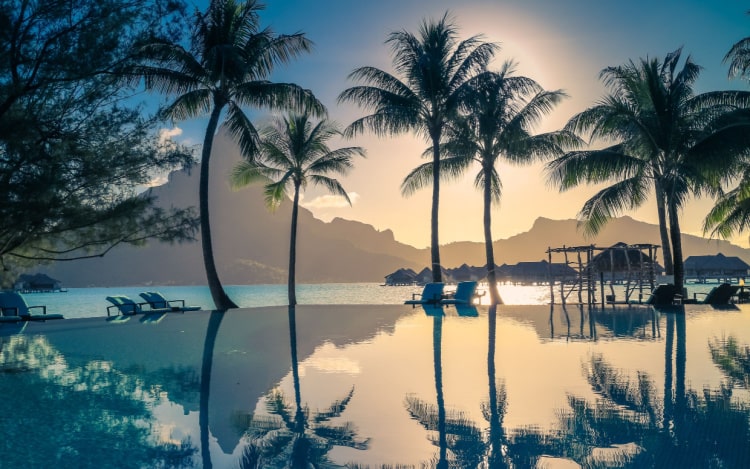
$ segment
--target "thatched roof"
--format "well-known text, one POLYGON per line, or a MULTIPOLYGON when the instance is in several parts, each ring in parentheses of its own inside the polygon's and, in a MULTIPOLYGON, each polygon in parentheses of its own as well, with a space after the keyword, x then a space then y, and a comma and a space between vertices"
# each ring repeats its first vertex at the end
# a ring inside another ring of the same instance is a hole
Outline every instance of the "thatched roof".
POLYGON ((724 256, 721 252, 716 255, 690 256, 684 262, 684 266, 686 270, 699 271, 746 271, 750 269, 750 265, 739 258, 735 256, 730 257, 724 256))
POLYGON ((619 242, 594 256, 591 263, 598 271, 607 272, 613 271, 617 272, 634 270, 638 270, 652 263, 652 259, 638 247, 630 246, 623 242, 619 242))

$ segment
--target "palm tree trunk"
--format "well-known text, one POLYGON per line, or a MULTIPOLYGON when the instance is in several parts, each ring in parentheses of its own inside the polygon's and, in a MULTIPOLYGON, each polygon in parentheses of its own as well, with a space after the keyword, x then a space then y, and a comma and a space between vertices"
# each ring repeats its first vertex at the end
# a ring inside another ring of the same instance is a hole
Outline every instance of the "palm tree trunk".
POLYGON ((435 314, 433 317, 433 355, 434 369, 438 418, 437 424, 439 449, 439 459, 436 465, 438 469, 448 469, 447 454, 446 413, 443 389, 442 368, 442 321, 443 319, 441 314, 435 314))
POLYGON ((296 297, 295 277, 296 275, 296 241, 298 217, 299 195, 300 184, 295 181, 295 189, 291 221, 290 246, 289 266, 288 275, 288 290, 289 306, 293 307, 297 304, 296 297))
POLYGON ((674 276, 674 284, 678 291, 681 293, 684 285, 684 266, 682 250, 681 237, 678 215, 678 208, 675 204, 670 202, 668 209, 669 213, 670 237, 671 237, 672 245, 674 276))
POLYGON ((300 432, 304 431, 304 416, 301 404, 301 397, 300 382, 298 366, 296 327, 296 311, 294 306, 289 306, 288 311, 291 356, 296 409, 295 418, 295 432, 300 432))
POLYGON ((672 253, 668 231, 667 219, 665 206, 666 198, 661 184, 657 181, 655 184, 655 188, 657 203, 657 208, 659 228, 660 235, 663 252, 665 273, 669 276, 674 274, 672 253))
POLYGON ((209 446, 209 402, 211 383, 211 376, 214 350, 216 340, 220 326, 224 316, 221 311, 212 311, 209 317, 204 345, 202 360, 199 401, 199 423, 201 454, 204 469, 211 469, 212 465, 209 446))
POLYGON ((209 212, 209 165, 214 135, 217 128, 222 106, 216 105, 213 110, 207 127, 203 146, 200 171, 199 194, 201 239, 203 256, 208 285, 216 308, 221 311, 231 308, 237 308, 236 304, 229 298, 223 288, 216 269, 213 252, 209 212))
POLYGON ((440 137, 439 132, 432 137, 433 143, 433 189, 432 200, 431 223, 431 252, 432 272, 433 282, 442 282, 442 272, 439 249, 438 224, 440 181, 440 153, 439 149, 440 137))
POLYGON ((484 214, 483 218, 484 224, 484 231, 487 268, 491 305, 501 304, 502 301, 497 290, 497 285, 494 256, 494 250, 491 229, 491 170, 484 170, 484 214))

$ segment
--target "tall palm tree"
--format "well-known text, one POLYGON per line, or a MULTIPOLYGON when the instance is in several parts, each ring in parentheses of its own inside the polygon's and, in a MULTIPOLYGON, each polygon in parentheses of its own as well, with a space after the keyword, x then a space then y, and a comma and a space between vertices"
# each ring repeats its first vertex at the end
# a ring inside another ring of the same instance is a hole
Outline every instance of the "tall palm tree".
MULTIPOLYGON (((446 134, 448 142, 441 147, 445 157, 441 162, 443 179, 455 178, 463 174, 473 162, 479 163, 480 170, 475 179, 475 184, 483 193, 483 215, 486 258, 492 304, 501 302, 497 289, 491 221, 492 205, 500 202, 502 185, 500 175, 497 171, 497 164, 501 159, 512 164, 529 164, 545 156, 560 156, 563 152, 563 146, 574 146, 578 140, 571 132, 560 131, 531 136, 531 128, 562 99, 567 95, 561 91, 544 91, 538 83, 528 77, 514 76, 515 66, 512 61, 507 61, 499 72, 483 74, 470 82, 470 86, 462 90, 461 106, 462 114, 460 119, 448 127, 446 134)), ((401 189, 405 192, 410 193, 430 183, 433 175, 433 164, 428 163, 415 168, 405 179, 401 189)))
POLYGON ((223 309, 237 307, 223 289, 215 265, 209 215, 209 163, 214 135, 223 113, 226 127, 245 153, 251 155, 257 143, 257 131, 241 107, 246 106, 276 109, 300 109, 307 107, 322 115, 324 109, 311 92, 291 83, 274 83, 267 80, 277 65, 287 63, 312 47, 312 43, 301 33, 289 35, 278 35, 268 28, 260 28, 259 12, 266 6, 258 0, 212 0, 205 13, 196 12, 192 35, 192 43, 189 50, 178 44, 158 42, 145 45, 143 52, 151 60, 137 69, 137 74, 145 78, 146 87, 168 95, 176 95, 174 102, 165 110, 166 116, 179 120, 201 116, 210 113, 202 149, 199 190, 201 240, 208 285, 216 308, 223 309))
POLYGON ((297 224, 300 191, 310 183, 316 186, 321 186, 334 194, 342 197, 351 205, 348 195, 337 179, 330 178, 329 174, 346 174, 353 166, 353 156, 365 156, 365 150, 360 147, 347 147, 331 150, 326 143, 333 137, 340 136, 341 132, 336 124, 325 119, 313 124, 309 113, 304 113, 274 120, 273 124, 262 131, 259 151, 249 159, 238 164, 233 170, 231 178, 234 187, 242 187, 254 182, 265 181, 265 198, 267 206, 273 210, 292 192, 292 212, 288 280, 288 297, 290 306, 296 305, 295 280, 297 224))
POLYGON ((721 186, 732 173, 727 169, 736 164, 737 153, 717 142, 717 133, 723 128, 719 123, 730 113, 747 106, 747 92, 723 91, 694 94, 694 84, 702 69, 688 57, 678 71, 681 53, 679 49, 666 55, 663 61, 649 58, 602 70, 600 77, 611 91, 598 104, 574 116, 566 125, 566 129, 581 134, 588 133, 592 139, 615 143, 602 149, 569 152, 553 161, 548 167, 550 180, 565 190, 583 183, 613 183, 590 198, 578 214, 587 234, 595 235, 609 219, 628 209, 635 209, 645 202, 652 190, 655 195, 666 272, 674 275, 675 286, 681 291, 684 280, 684 273, 679 218, 680 210, 691 195, 720 194, 721 186))
POLYGON ((431 268, 434 283, 442 281, 439 248, 438 225, 440 178, 440 152, 439 147, 445 128, 458 113, 461 91, 474 76, 485 71, 487 65, 498 48, 496 44, 482 42, 478 35, 459 42, 456 27, 447 13, 438 21, 423 21, 416 35, 404 30, 391 33, 386 42, 392 49, 394 68, 397 76, 374 67, 361 67, 350 73, 349 78, 364 84, 344 90, 339 96, 339 102, 351 101, 375 112, 353 122, 346 130, 347 135, 355 135, 367 129, 379 135, 397 134, 412 131, 428 140, 432 146, 433 184, 431 218, 431 268))
POLYGON ((290 404, 282 391, 276 387, 266 395, 266 407, 270 417, 253 416, 246 434, 250 437, 250 444, 245 448, 239 464, 240 469, 279 468, 315 468, 340 467, 331 462, 327 455, 334 446, 342 446, 365 451, 369 446, 369 439, 362 439, 358 436, 356 427, 351 422, 331 423, 331 420, 340 418, 354 395, 354 387, 342 399, 335 401, 324 411, 312 411, 302 403, 297 348, 296 311, 294 306, 289 306, 288 310, 292 374, 294 390, 294 407, 290 404))

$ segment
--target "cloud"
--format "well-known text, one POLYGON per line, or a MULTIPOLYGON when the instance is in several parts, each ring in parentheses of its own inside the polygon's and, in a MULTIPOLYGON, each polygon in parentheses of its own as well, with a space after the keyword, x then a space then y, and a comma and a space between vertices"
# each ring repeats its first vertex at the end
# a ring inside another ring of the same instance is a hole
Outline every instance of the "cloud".
POLYGON ((171 129, 164 128, 159 130, 159 143, 163 145, 167 143, 175 137, 182 135, 183 131, 180 127, 174 127, 171 129))
MULTIPOLYGON (((309 209, 319 209, 342 208, 348 207, 349 205, 343 197, 336 195, 329 195, 331 194, 317 197, 307 202, 302 203, 301 205, 309 209)), ((347 194, 353 205, 356 203, 360 196, 355 192, 351 192, 347 194)))

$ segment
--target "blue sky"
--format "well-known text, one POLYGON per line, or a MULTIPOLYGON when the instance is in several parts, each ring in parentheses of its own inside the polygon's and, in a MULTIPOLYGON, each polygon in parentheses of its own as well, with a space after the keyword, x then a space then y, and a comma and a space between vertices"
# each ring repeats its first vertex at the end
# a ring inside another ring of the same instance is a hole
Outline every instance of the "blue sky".
MULTIPOLYGON (((750 34, 750 4, 734 0, 706 1, 512 0, 420 1, 269 0, 262 16, 264 25, 270 25, 277 33, 305 32, 315 44, 314 52, 281 69, 272 77, 279 81, 292 81, 310 89, 329 107, 330 116, 344 126, 365 112, 352 105, 337 106, 336 95, 352 84, 346 75, 358 66, 371 65, 390 71, 390 52, 384 41, 393 30, 416 31, 423 18, 437 18, 450 10, 463 38, 482 33, 485 39, 502 45, 494 65, 498 66, 508 58, 518 62, 517 72, 539 81, 546 89, 563 89, 571 96, 539 125, 539 131, 554 130, 601 97, 605 90, 597 78, 603 68, 648 56, 659 58, 680 47, 704 68, 696 91, 750 88, 746 82, 726 79, 727 68, 721 60, 733 43, 750 34)), ((365 146, 369 155, 341 182, 356 200, 353 207, 338 207, 320 193, 308 190, 304 202, 322 220, 340 217, 369 223, 380 229, 393 229, 396 239, 420 247, 429 245, 430 190, 426 190, 406 199, 400 195, 399 186, 408 171, 422 162, 420 155, 426 142, 409 135, 386 139, 368 135, 340 144, 365 146)), ((556 219, 574 218, 585 200, 595 192, 596 187, 583 187, 562 194, 546 185, 541 164, 528 167, 499 167, 504 186, 503 200, 493 213, 493 237, 505 238, 529 229, 538 216, 556 219)), ((470 178, 442 185, 440 243, 482 239, 481 199, 470 178)), ((699 235, 702 219, 712 204, 710 200, 692 201, 683 214, 683 231, 699 235)), ((205 120, 176 123, 183 130, 180 138, 195 142, 202 142, 205 120)), ((656 223, 655 203, 649 200, 642 209, 628 214, 639 220, 656 223)), ((253 111, 253 118, 260 124, 268 115, 253 111)), ((747 246, 747 234, 742 234, 733 241, 747 246)), ((195 4, 205 9, 206 0, 195 4)))

